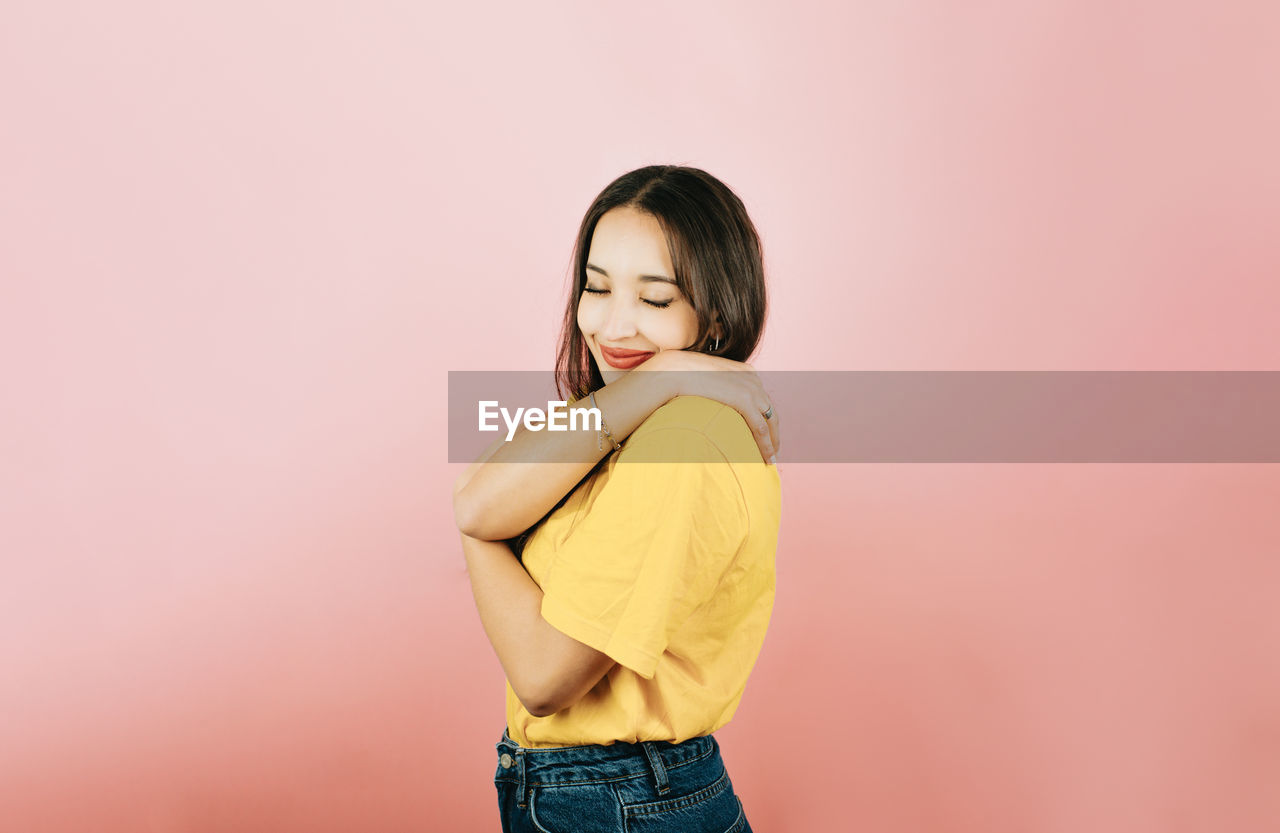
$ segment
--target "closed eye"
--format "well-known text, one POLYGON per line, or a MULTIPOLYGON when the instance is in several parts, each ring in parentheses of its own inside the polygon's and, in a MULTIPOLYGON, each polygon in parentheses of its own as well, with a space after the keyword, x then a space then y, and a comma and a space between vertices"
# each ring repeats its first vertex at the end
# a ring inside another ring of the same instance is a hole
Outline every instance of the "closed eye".
MULTIPOLYGON (((668 307, 673 303, 673 299, 660 302, 642 298, 643 303, 655 308, 664 309, 668 307)), ((609 290, 605 289, 600 289, 589 287, 584 287, 585 292, 595 295, 605 295, 609 294, 609 290)))

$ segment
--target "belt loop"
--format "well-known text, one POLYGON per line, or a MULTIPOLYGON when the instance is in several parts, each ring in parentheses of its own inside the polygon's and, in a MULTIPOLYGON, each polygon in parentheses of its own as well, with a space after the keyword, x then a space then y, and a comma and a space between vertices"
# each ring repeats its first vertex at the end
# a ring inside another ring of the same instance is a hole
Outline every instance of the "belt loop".
POLYGON ((517 795, 518 807, 524 809, 527 805, 527 796, 526 757, 524 753, 524 748, 519 748, 516 753, 519 771, 519 782, 517 795))
POLYGON ((658 794, 665 794, 670 791, 666 769, 657 750, 653 746, 652 742, 642 742, 641 745, 647 757, 655 778, 655 784, 658 794))

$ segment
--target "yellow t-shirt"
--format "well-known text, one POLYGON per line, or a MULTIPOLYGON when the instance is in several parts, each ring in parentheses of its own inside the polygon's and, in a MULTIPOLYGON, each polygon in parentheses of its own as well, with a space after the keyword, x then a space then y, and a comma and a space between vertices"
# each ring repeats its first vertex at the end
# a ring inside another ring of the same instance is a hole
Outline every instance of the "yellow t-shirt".
POLYGON ((711 733, 728 722, 736 710, 765 637, 775 594, 775 557, 782 495, 777 468, 764 465, 750 430, 736 410, 704 397, 680 396, 655 411, 594 476, 583 483, 531 536, 523 552, 524 566, 544 593, 541 616, 560 631, 612 657, 617 663, 593 689, 571 707, 545 717, 532 716, 506 684, 506 716, 509 736, 521 746, 538 747, 660 740, 677 742, 711 733))

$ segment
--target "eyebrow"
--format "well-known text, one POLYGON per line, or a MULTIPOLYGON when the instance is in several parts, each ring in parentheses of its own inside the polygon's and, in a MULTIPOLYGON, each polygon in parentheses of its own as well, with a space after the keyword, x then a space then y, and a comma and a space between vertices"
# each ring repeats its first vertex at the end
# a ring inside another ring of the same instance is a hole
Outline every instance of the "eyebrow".
MULTIPOLYGON (((664 282, 676 285, 676 281, 672 278, 660 275, 640 275, 638 279, 642 282, 664 282)), ((585 268, 598 273, 606 277, 610 277, 605 270, 593 264, 588 263, 585 268)))

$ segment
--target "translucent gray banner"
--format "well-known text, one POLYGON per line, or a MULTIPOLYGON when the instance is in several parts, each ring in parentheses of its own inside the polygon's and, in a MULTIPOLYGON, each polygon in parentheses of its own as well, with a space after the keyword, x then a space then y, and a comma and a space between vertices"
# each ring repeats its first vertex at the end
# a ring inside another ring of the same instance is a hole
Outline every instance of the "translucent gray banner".
MULTIPOLYGON (((1280 371, 760 371, 759 376, 780 419, 780 461, 788 463, 1280 463, 1280 371)), ((548 403, 559 401, 551 372, 450 371, 449 376, 449 462, 469 462, 512 431, 539 430, 537 416, 524 425, 530 408, 556 412, 549 421, 568 425, 568 410, 548 403), (496 430, 480 431, 482 409, 496 430)), ((722 386, 710 384, 715 373, 685 373, 652 382, 655 390, 666 386, 697 396, 722 386)), ((597 458, 595 425, 578 420, 574 430, 591 435, 592 443, 580 442, 585 457, 597 458)), ((530 462, 531 451, 523 457, 506 455, 510 462, 530 462)))

